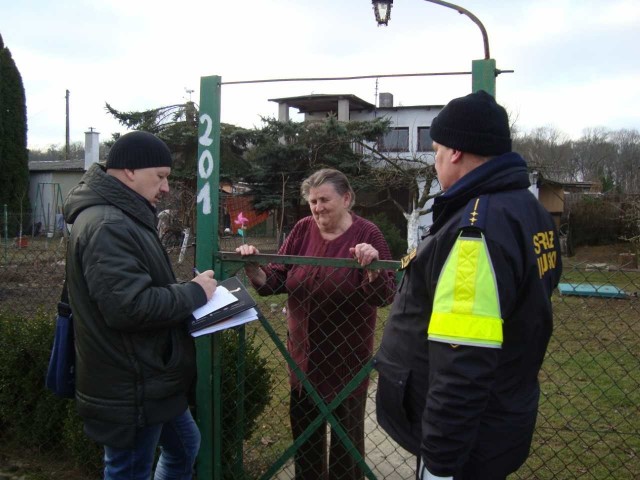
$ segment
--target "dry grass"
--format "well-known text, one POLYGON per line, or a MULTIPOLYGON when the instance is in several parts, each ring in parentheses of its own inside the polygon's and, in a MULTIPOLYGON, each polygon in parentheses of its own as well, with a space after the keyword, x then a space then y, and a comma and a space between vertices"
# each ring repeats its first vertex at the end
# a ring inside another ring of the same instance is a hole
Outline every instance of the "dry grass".
MULTIPOLYGON (((640 414, 640 301, 634 296, 624 300, 561 296, 557 294, 554 298, 555 312, 555 329, 541 375, 542 397, 538 426, 529 460, 513 478, 532 479, 598 478, 631 479, 640 478, 640 414)), ((0 254, 0 308, 28 312, 41 307, 53 312, 58 301, 64 273, 64 245, 57 239, 35 239, 24 249, 7 246, 0 254)), ((253 473, 261 472, 290 445, 291 438, 288 426, 288 388, 287 368, 282 356, 261 326, 256 322, 246 328, 249 335, 254 332, 262 353, 274 373, 273 400, 260 420, 259 429, 245 447, 245 466, 253 473)), ((565 267, 563 281, 613 284, 631 293, 640 291, 640 272, 619 268, 619 255, 629 249, 623 244, 603 247, 580 248, 574 257, 563 259, 565 267)), ((259 297, 260 305, 283 343, 286 338, 286 327, 281 313, 285 297, 259 297)), ((178 277, 184 280, 191 278, 194 247, 190 247, 183 263, 177 264, 178 251, 170 252, 178 277)), ((29 464, 36 473, 33 479, 56 478, 42 476, 51 460, 28 454, 29 464)), ((221 250, 232 251, 241 239, 231 238, 221 242, 221 250)), ((265 239, 259 248, 266 254, 274 251, 265 239)), ((382 309, 379 328, 384 324, 386 313, 382 309)))

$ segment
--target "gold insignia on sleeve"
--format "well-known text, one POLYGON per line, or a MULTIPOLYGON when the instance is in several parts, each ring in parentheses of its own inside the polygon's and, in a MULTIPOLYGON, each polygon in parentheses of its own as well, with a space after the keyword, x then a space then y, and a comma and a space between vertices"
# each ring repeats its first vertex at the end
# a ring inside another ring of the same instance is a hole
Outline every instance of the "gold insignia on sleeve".
POLYGON ((411 261, 415 258, 417 250, 417 248, 414 248, 406 255, 401 259, 400 264, 400 270, 407 268, 407 267, 411 261))
POLYGON ((469 222, 470 220, 471 225, 474 225, 477 220, 478 212, 477 212, 479 201, 481 199, 477 198, 475 202, 472 213, 471 211, 469 222))

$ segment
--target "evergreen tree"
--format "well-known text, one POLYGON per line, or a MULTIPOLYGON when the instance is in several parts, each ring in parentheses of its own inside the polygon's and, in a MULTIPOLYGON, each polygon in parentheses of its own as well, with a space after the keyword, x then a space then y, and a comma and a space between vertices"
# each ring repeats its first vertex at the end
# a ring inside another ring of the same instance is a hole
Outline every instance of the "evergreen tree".
MULTIPOLYGON (((198 134, 198 111, 196 106, 192 101, 188 103, 165 106, 143 111, 132 111, 126 112, 117 110, 106 102, 105 109, 122 125, 128 129, 145 131, 155 134, 164 141, 175 155, 174 163, 171 177, 195 185, 197 168, 198 134)), ((243 129, 229 124, 221 123, 221 177, 236 178, 249 170, 250 166, 243 159, 244 152, 247 148, 247 140, 243 129)), ((120 134, 114 134, 114 140, 118 138, 120 134)))
MULTIPOLYGON (((128 129, 146 131, 154 134, 165 141, 174 155, 174 160, 170 180, 172 194, 161 203, 160 208, 172 210, 176 222, 183 227, 195 228, 196 205, 197 163, 198 141, 198 109, 192 101, 188 103, 165 106, 144 111, 132 111, 126 112, 117 110, 107 103, 105 107, 108 113, 115 117, 119 123, 128 129)), ((243 129, 227 124, 221 123, 221 154, 220 171, 221 179, 225 178, 233 180, 240 178, 250 167, 243 157, 244 152, 247 148, 247 139, 243 129)), ((113 142, 118 138, 120 134, 113 134, 113 142)))
POLYGON ((11 235, 18 234, 21 226, 26 225, 29 206, 28 189, 29 180, 27 138, 26 99, 22 79, 9 50, 5 45, 0 34, 0 173, 0 209, 6 203, 9 212, 14 215, 10 216, 9 229, 11 235))
POLYGON ((308 208, 301 205, 300 192, 301 181, 313 172, 322 168, 336 168, 348 176, 357 196, 358 191, 372 185, 372 168, 368 154, 363 153, 361 148, 354 149, 354 145, 362 145, 366 142, 373 142, 388 129, 389 121, 380 119, 370 122, 339 122, 335 116, 329 116, 326 120, 315 122, 281 122, 274 119, 263 119, 264 127, 251 130, 249 143, 254 147, 247 152, 247 157, 253 168, 243 178, 251 185, 255 208, 260 211, 275 210, 279 212, 279 227, 290 226, 302 216, 308 214, 308 208))
MULTIPOLYGON (((356 205, 356 209, 377 209, 377 205, 388 204, 402 212, 409 228, 408 243, 414 245, 417 241, 417 225, 420 216, 428 212, 427 203, 434 195, 430 190, 435 178, 434 166, 424 154, 406 158, 378 150, 377 141, 390 127, 390 120, 382 118, 366 121, 339 122, 334 115, 321 121, 309 122, 281 122, 272 118, 263 118, 261 127, 248 129, 226 124, 221 125, 221 154, 220 171, 221 179, 249 183, 256 211, 276 211, 279 232, 285 230, 309 212, 300 197, 301 181, 319 168, 335 168, 347 174, 359 200, 359 192, 370 201, 356 205), (406 193, 404 202, 397 199, 399 191, 406 193), (373 196, 375 204, 370 203, 373 196)), ((128 129, 144 130, 156 134, 165 140, 173 152, 178 153, 172 172, 173 182, 179 181, 182 185, 180 204, 182 210, 193 217, 195 210, 196 155, 197 149, 197 109, 192 102, 137 112, 121 112, 106 104, 106 110, 128 129), (180 157, 180 153, 189 151, 188 155, 180 157)), ((182 225, 194 225, 194 219, 180 214, 182 225)))

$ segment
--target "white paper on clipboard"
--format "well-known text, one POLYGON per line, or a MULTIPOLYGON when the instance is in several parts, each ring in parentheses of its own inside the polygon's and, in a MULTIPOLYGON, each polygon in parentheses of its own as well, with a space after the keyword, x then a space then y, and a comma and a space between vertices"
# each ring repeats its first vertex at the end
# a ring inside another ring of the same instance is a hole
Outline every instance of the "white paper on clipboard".
POLYGON ((258 319, 258 313, 255 308, 251 308, 229 318, 203 329, 191 333, 192 337, 196 337, 213 333, 230 328, 245 324, 258 319))

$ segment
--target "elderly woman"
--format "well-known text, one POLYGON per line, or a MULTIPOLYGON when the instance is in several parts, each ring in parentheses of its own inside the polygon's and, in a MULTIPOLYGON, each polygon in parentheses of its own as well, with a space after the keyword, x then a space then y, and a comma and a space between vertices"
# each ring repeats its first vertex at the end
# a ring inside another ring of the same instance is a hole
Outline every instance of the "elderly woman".
MULTIPOLYGON (((247 262, 245 269, 248 277, 260 295, 287 293, 288 349, 293 359, 326 403, 330 402, 364 366, 372 356, 377 307, 386 305, 392 301, 395 290, 394 276, 392 272, 367 269, 327 267, 314 265, 292 265, 272 264, 262 267, 247 262)), ((388 246, 380 230, 372 223, 350 212, 356 197, 345 175, 337 170, 323 168, 302 182, 301 193, 310 206, 311 215, 298 221, 280 249, 278 254, 286 255, 345 258, 355 258, 363 268, 378 259, 386 260, 391 258, 388 246)), ((326 468, 326 421, 296 452, 296 479, 361 479, 363 474, 336 434, 331 432, 329 464, 326 468)), ((364 419, 368 382, 368 378, 358 385, 333 413, 360 452, 364 456, 364 419)), ((293 436, 297 438, 320 413, 294 373, 290 372, 291 395, 290 400, 290 418, 293 436)), ((235 250, 245 256, 260 253, 253 245, 243 245, 235 250)))

